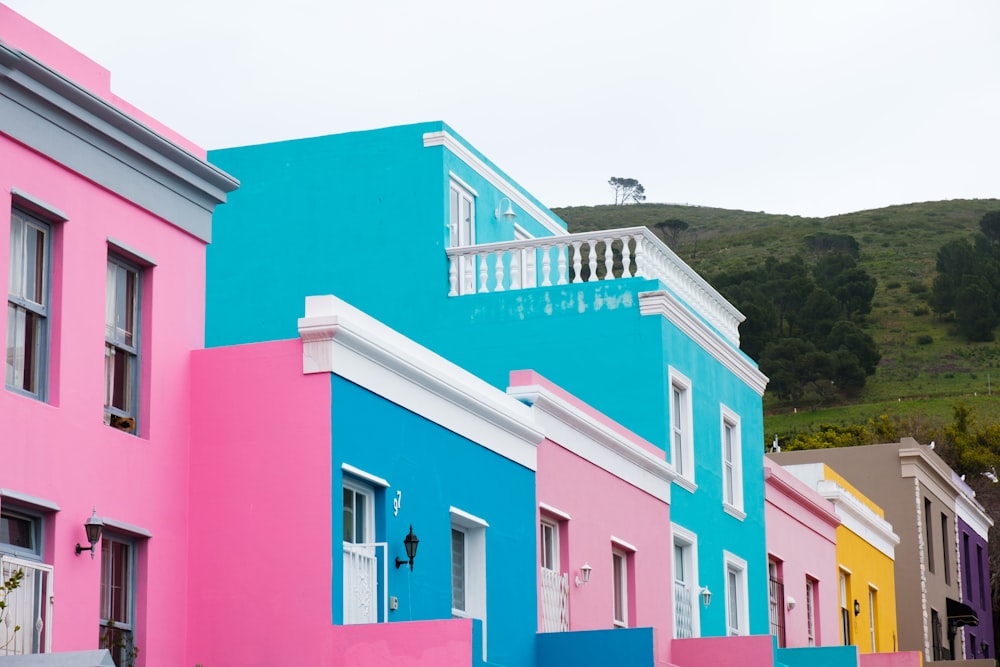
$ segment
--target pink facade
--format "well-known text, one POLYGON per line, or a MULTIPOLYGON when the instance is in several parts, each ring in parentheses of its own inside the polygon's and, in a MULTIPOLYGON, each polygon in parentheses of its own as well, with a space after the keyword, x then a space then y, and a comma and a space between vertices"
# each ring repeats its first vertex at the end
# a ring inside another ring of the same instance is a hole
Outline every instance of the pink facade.
POLYGON ((146 117, 130 118, 135 110, 110 94, 108 72, 0 5, 0 253, 0 276, 18 274, 9 264, 18 249, 15 216, 27 217, 45 233, 41 251, 31 256, 31 274, 42 278, 45 310, 41 347, 25 362, 25 346, 17 340, 25 329, 11 319, 17 294, 0 313, 0 330, 7 340, 6 387, 0 394, 1 446, 4 464, 0 484, 0 506, 7 520, 30 522, 43 531, 39 563, 52 568, 52 592, 58 595, 51 612, 42 611, 53 651, 97 649, 101 618, 102 546, 99 542, 96 557, 74 553, 76 543, 88 544, 82 525, 94 511, 105 522, 104 534, 129 543, 127 575, 128 614, 140 664, 182 664, 184 642, 188 571, 187 549, 190 352, 203 346, 206 239, 192 229, 209 230, 211 211, 237 183, 201 161, 204 153, 178 150, 175 134, 165 137, 149 128, 156 124, 146 117), (106 295, 110 257, 126 259, 138 273, 135 399, 128 408, 137 425, 134 433, 109 426, 106 406, 106 295), (21 365, 37 370, 38 382, 30 384, 20 378, 21 365), (173 170, 185 185, 159 181, 164 170, 173 170), (129 142, 143 142, 144 158, 127 150, 129 142), (69 85, 62 72, 85 88, 69 85))
MULTIPOLYGON (((836 610, 837 590, 836 529, 840 523, 831 503, 765 456, 765 513, 768 555, 783 586, 783 599, 772 602, 772 615, 777 611, 784 626, 786 647, 829 646, 839 644, 839 620, 830 610, 836 610), (808 597, 813 605, 812 638, 810 642, 808 597), (807 594, 807 585, 813 589, 807 594)), ((772 598, 776 588, 772 586, 772 598)))
MULTIPOLYGON (((627 627, 653 627, 656 664, 669 664, 673 627, 672 596, 663 592, 672 591, 669 498, 670 482, 663 478, 643 489, 636 483, 641 475, 638 465, 601 446, 597 437, 586 446, 587 436, 566 430, 562 439, 555 428, 547 429, 548 437, 539 445, 536 490, 541 519, 559 527, 559 571, 569 577, 569 631, 608 629, 616 626, 612 617, 614 593, 612 551, 625 552, 628 571, 627 600, 627 627), (589 583, 576 584, 585 563, 592 567, 589 583)), ((510 394, 532 401, 537 419, 543 421, 554 411, 565 410, 583 423, 603 426, 608 434, 613 434, 634 451, 635 460, 662 461, 664 453, 531 371, 512 372, 510 394)), ((543 630, 543 594, 540 590, 539 629, 543 630)), ((544 572, 539 568, 540 587, 544 572)))
POLYGON ((223 665, 332 664, 331 609, 334 604, 330 586, 311 583, 304 591, 296 588, 303 582, 330 582, 334 538, 331 512, 330 387, 328 376, 302 374, 302 341, 286 341, 198 351, 194 356, 191 399, 192 431, 196 434, 191 463, 191 504, 197 509, 190 518, 190 605, 186 620, 189 645, 183 664, 223 665), (263 637, 294 637, 294 641, 251 641, 263 637))

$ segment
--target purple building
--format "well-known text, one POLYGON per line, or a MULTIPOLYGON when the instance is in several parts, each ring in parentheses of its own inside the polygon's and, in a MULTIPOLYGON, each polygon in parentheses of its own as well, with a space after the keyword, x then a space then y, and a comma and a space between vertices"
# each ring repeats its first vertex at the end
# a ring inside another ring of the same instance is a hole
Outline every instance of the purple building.
POLYGON ((995 657, 993 616, 991 606, 990 574, 987 543, 988 528, 993 524, 975 497, 975 492, 958 476, 953 473, 955 486, 962 492, 956 497, 956 519, 961 596, 962 602, 972 608, 978 616, 978 626, 963 626, 964 642, 964 654, 967 659, 995 657))

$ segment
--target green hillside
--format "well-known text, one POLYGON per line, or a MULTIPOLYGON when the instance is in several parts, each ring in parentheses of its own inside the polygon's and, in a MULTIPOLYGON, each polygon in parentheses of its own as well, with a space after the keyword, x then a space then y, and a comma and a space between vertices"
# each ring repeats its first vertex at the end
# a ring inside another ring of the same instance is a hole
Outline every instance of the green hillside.
POLYGON ((658 234, 655 223, 677 218, 690 225, 671 245, 675 252, 711 282, 714 274, 753 263, 785 259, 797 253, 806 254, 805 237, 816 233, 849 234, 860 243, 860 266, 879 281, 871 311, 864 328, 878 343, 882 358, 875 375, 869 378, 865 389, 850 404, 826 406, 812 410, 782 404, 765 395, 766 440, 780 433, 783 441, 794 434, 814 431, 820 424, 863 425, 883 414, 902 424, 903 433, 924 442, 934 439, 952 416, 952 406, 961 401, 974 409, 981 423, 1000 422, 1000 357, 999 343, 967 343, 951 334, 951 325, 932 313, 925 301, 935 275, 936 252, 949 240, 967 238, 979 231, 979 220, 989 211, 1000 210, 1000 199, 932 201, 820 218, 812 218, 670 204, 555 208, 573 232, 645 225, 658 234))

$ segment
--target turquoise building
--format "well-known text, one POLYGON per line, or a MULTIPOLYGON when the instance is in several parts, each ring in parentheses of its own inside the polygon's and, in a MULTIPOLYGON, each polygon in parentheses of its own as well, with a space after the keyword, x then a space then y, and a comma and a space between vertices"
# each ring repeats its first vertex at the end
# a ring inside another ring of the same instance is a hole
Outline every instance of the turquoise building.
POLYGON ((215 216, 213 244, 208 249, 207 346, 221 346, 297 337, 293 326, 306 296, 332 293, 502 390, 511 370, 531 368, 662 449, 678 473, 670 507, 674 550, 675 605, 693 615, 675 629, 676 637, 767 634, 769 629, 764 515, 762 394, 767 380, 739 349, 740 314, 644 227, 569 235, 563 222, 443 122, 414 125, 214 151, 209 160, 240 180, 241 187, 215 216), (709 606, 677 598, 677 590, 714 594, 709 606))

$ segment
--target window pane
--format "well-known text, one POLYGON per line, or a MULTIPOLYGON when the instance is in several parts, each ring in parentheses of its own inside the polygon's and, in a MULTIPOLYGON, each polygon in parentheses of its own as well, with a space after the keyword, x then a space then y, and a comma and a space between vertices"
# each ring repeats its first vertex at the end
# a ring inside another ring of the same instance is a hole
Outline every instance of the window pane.
POLYGON ((101 621, 110 621, 126 627, 131 627, 131 566, 131 545, 105 536, 101 542, 101 621))
POLYGON ((33 522, 27 518, 9 515, 0 515, 0 542, 14 546, 32 550, 35 550, 34 541, 34 537, 33 522))
POLYGON ((369 542, 365 523, 366 523, 367 510, 366 503, 367 499, 366 496, 360 493, 355 493, 355 529, 354 534, 356 543, 364 543, 369 542))
POLYGON ((9 277, 9 295, 19 297, 24 294, 24 272, 25 268, 24 245, 25 224, 23 219, 14 212, 11 219, 11 231, 9 277))
POLYGON ((624 589, 625 567, 624 557, 616 553, 613 556, 613 574, 614 618, 615 622, 625 623, 625 593, 624 589))
POLYGON ((131 413, 131 386, 133 371, 133 355, 108 343, 106 349, 105 380, 106 384, 105 407, 112 407, 127 413, 131 413))
POLYGON ((452 528, 452 607, 457 610, 465 611, 466 607, 465 592, 465 535, 462 531, 452 528))
POLYGON ((25 265, 24 269, 25 281, 23 297, 28 300, 40 305, 44 304, 45 276, 46 235, 43 229, 28 224, 25 236, 26 245, 25 252, 25 265))
POLYGON ((354 524, 354 500, 355 494, 351 489, 343 488, 343 542, 355 543, 354 524))

